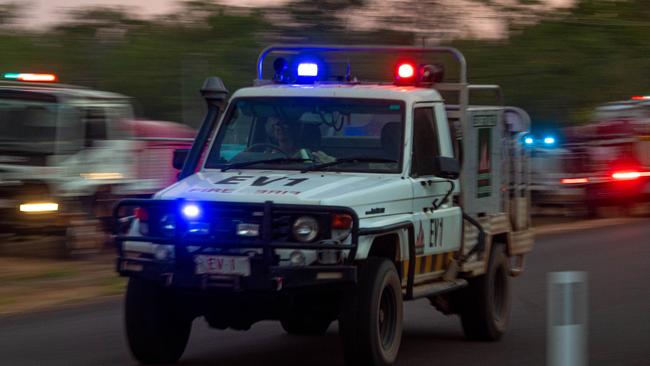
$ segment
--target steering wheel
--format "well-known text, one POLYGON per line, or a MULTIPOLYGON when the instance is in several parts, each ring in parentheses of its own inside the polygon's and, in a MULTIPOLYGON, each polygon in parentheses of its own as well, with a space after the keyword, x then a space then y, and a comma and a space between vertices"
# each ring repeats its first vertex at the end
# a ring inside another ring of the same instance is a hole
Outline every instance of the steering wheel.
POLYGON ((262 148, 269 148, 281 153, 287 157, 291 157, 290 156, 287 152, 283 150, 277 145, 270 143, 258 143, 252 145, 246 149, 247 152, 251 152, 258 151, 262 148))

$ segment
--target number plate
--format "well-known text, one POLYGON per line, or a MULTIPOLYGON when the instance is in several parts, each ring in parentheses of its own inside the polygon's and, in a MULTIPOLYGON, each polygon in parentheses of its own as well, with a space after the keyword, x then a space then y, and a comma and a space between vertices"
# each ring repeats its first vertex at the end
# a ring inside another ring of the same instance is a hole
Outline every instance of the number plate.
POLYGON ((249 258, 242 256, 226 256, 204 255, 199 255, 195 257, 196 266, 195 271, 196 274, 213 274, 230 275, 249 276, 251 271, 249 258))

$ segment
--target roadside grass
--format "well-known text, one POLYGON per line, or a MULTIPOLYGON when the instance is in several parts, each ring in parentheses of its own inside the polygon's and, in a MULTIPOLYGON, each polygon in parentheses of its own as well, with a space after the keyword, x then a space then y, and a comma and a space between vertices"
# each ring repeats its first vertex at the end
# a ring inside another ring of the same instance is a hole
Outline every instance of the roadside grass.
POLYGON ((74 277, 78 275, 79 271, 75 269, 67 268, 56 268, 33 273, 29 273, 13 274, 4 275, 0 274, 0 280, 9 282, 10 281, 18 283, 33 282, 62 279, 74 277))
POLYGON ((118 295, 124 293, 126 287, 127 279, 123 277, 118 277, 116 274, 112 277, 103 278, 100 285, 102 289, 102 294, 106 296, 118 295))
POLYGON ((46 309, 67 304, 81 303, 94 300, 99 298, 118 295, 124 291, 126 280, 115 273, 112 255, 75 261, 67 261, 11 257, 0 257, 0 316, 46 309))

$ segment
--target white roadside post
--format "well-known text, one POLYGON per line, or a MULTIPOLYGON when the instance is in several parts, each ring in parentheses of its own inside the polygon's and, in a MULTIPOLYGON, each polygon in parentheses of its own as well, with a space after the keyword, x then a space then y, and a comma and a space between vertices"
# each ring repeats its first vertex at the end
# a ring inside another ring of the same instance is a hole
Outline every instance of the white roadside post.
POLYGON ((547 366, 584 366, 588 365, 587 348, 587 313, 588 309, 587 300, 587 272, 557 272, 549 273, 547 277, 548 286, 547 293, 547 366))

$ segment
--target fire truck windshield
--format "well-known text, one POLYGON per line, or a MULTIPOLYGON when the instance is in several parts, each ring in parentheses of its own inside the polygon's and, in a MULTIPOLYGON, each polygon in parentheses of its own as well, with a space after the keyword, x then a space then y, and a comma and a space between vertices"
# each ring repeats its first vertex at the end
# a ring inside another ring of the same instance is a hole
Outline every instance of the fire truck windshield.
POLYGON ((56 103, 29 100, 11 99, 3 99, 0 99, 0 150, 5 152, 9 151, 18 151, 44 153, 53 153, 55 147, 57 124, 59 109, 56 103))

